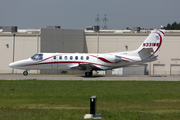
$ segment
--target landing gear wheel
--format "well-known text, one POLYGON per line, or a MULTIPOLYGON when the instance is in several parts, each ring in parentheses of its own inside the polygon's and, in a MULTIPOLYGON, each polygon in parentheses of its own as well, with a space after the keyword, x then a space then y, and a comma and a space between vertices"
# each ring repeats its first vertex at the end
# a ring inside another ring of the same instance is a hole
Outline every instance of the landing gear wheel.
POLYGON ((88 77, 92 76, 92 71, 90 72, 85 72, 85 76, 88 77))
POLYGON ((29 73, 25 70, 23 73, 24 76, 27 76, 28 74, 29 73))

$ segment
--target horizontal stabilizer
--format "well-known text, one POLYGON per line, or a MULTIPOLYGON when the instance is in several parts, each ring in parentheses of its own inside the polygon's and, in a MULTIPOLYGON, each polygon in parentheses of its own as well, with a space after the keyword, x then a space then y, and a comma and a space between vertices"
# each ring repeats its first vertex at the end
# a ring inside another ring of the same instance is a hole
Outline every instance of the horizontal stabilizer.
POLYGON ((123 59, 119 56, 115 56, 115 63, 121 62, 122 60, 123 59))

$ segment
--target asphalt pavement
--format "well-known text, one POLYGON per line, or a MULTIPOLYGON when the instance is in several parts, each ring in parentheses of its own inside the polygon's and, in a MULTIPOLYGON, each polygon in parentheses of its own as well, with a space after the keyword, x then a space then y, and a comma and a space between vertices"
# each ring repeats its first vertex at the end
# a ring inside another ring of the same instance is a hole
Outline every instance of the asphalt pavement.
POLYGON ((20 75, 0 75, 0 80, 86 80, 92 80, 96 81, 96 80, 113 81, 123 81, 127 80, 134 81, 180 81, 180 76, 157 76, 141 75, 126 75, 128 76, 122 75, 123 76, 115 75, 94 75, 90 77, 86 77, 83 75, 30 75, 26 76, 20 75))

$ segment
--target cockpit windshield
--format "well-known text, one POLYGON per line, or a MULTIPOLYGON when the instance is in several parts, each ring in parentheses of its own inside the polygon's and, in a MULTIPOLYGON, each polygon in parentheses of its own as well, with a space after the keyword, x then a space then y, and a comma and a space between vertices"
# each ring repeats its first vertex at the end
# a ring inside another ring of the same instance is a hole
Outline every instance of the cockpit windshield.
POLYGON ((31 59, 35 61, 42 60, 43 58, 43 54, 36 54, 31 57, 31 59))

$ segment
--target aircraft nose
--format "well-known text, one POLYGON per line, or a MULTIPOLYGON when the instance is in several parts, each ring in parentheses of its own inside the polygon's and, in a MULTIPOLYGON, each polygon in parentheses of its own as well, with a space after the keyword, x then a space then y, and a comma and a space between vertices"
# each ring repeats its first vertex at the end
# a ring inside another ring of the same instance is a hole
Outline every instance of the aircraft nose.
POLYGON ((10 68, 14 68, 16 66, 15 63, 10 63, 9 66, 10 68))
POLYGON ((22 60, 11 63, 9 65, 10 68, 20 68, 24 66, 28 61, 28 59, 24 59, 26 60, 22 60))

